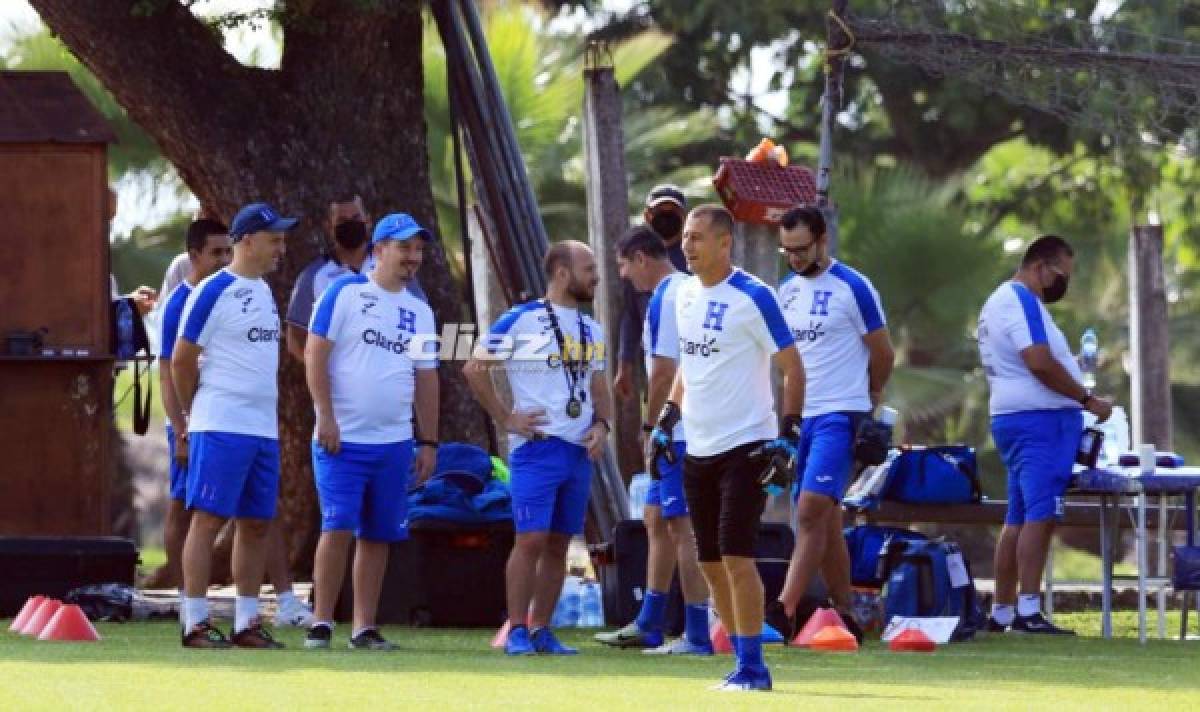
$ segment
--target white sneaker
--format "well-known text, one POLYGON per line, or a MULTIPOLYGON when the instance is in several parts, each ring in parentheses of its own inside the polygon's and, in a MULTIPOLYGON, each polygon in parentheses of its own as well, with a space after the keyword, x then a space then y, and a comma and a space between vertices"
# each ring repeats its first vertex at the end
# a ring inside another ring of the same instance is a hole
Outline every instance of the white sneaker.
POLYGON ((274 622, 276 626, 310 627, 314 621, 312 610, 307 605, 297 598, 292 597, 286 602, 280 604, 274 618, 274 622))

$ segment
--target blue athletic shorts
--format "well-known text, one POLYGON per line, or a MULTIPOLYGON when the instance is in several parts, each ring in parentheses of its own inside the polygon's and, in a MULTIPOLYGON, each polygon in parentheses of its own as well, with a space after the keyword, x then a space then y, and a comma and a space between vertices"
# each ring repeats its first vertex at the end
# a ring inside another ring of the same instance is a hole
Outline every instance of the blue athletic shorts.
POLYGON ((1005 522, 1010 525, 1061 519, 1063 512, 1063 500, 1072 476, 1072 470, 1083 429, 1082 411, 1074 409, 1029 411, 993 416, 992 431, 995 444, 1008 473, 1007 480, 1008 507, 1005 522))
POLYGON ((554 437, 527 441, 510 454, 510 488, 516 533, 548 531, 572 536, 581 533, 583 529, 590 489, 592 465, 585 448, 554 437))
POLYGON ((186 502, 186 489, 188 473, 187 468, 181 467, 175 458, 174 430, 170 424, 165 426, 168 449, 169 477, 169 497, 173 500, 186 502))
POLYGON ((217 431, 204 431, 189 433, 189 460, 186 504, 189 509, 198 509, 220 517, 272 519, 275 513, 279 481, 280 462, 278 441, 272 438, 217 431))
POLYGON ((804 490, 827 496, 839 503, 845 491, 853 467, 854 417, 847 412, 833 412, 803 419, 797 464, 797 475, 792 492, 794 502, 804 490))
POLYGON ((359 444, 342 442, 338 454, 331 455, 315 441, 312 446, 315 481, 320 503, 322 531, 354 531, 356 538, 389 543, 408 539, 408 512, 407 491, 414 458, 413 440, 406 441, 383 444, 359 444))
POLYGON ((659 459, 660 480, 652 480, 646 494, 645 505, 662 508, 662 518, 667 519, 689 516, 683 486, 683 462, 686 448, 684 442, 675 442, 671 445, 677 461, 672 465, 666 462, 664 458, 659 459))

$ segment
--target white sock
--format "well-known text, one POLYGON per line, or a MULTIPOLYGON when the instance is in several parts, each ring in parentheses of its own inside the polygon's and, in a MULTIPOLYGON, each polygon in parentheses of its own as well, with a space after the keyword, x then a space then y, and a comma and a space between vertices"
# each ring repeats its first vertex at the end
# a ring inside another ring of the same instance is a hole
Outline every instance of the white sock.
POLYGON ((236 597, 235 606, 235 621, 234 632, 240 632, 249 627, 251 620, 258 616, 258 608, 259 602, 257 597, 253 596, 239 596, 236 597))
POLYGON ((1017 615, 1024 617, 1032 616, 1041 612, 1041 594, 1018 594, 1017 615))
POLYGON ((281 608, 288 606, 294 605, 299 602, 293 591, 289 590, 282 593, 277 594, 277 605, 281 608))
POLYGON ((1015 613, 1015 604, 999 604, 993 603, 991 609, 991 616, 994 621, 1001 625, 1011 625, 1014 619, 1015 613))
POLYGON ((319 626, 324 626, 328 627, 332 631, 336 625, 333 621, 314 621, 310 628, 310 629, 319 626))
POLYGON ((209 615, 208 610, 208 602, 206 597, 185 597, 183 601, 183 605, 181 613, 182 621, 186 632, 190 631, 194 626, 208 619, 209 615))

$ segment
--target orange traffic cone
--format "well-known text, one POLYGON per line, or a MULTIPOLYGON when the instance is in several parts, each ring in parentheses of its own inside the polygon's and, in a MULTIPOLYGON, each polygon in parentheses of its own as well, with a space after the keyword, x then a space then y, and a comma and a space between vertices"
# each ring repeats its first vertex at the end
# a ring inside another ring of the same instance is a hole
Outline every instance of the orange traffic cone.
POLYGON ((48 623, 53 616, 61 606, 60 602, 51 598, 46 598, 38 607, 21 630, 22 635, 37 637, 48 623))
POLYGON ((832 626, 845 630, 846 626, 837 611, 831 608, 818 608, 811 616, 802 629, 792 641, 791 645, 803 647, 808 647, 815 636, 823 629, 832 626))
POLYGON ((79 606, 74 604, 69 604, 60 607, 41 632, 37 639, 44 641, 48 640, 61 641, 99 641, 100 637, 92 624, 79 606))
POLYGON ((908 628, 896 635, 889 644, 889 648, 894 652, 934 652, 936 648, 936 643, 924 633, 918 629, 908 628))
POLYGON ((37 608, 46 598, 41 595, 36 595, 29 598, 23 606, 18 614, 11 623, 8 630, 19 634, 37 608))
POLYGON ((715 653, 722 654, 726 654, 733 653, 733 647, 729 636, 721 621, 717 620, 710 629, 710 637, 713 647, 715 653))
POLYGON ((855 636, 844 628, 836 626, 828 626, 817 633, 809 643, 809 649, 826 652, 856 652, 859 647, 855 636))

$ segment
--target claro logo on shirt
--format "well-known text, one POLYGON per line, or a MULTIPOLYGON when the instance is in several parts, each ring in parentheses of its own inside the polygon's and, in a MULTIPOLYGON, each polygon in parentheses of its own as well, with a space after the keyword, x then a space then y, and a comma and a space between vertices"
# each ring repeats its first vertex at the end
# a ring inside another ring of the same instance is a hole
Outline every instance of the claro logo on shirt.
POLYGON ((402 355, 409 352, 411 343, 411 338, 400 337, 394 340, 389 338, 384 334, 377 330, 373 329, 367 329, 362 334, 362 339, 363 343, 389 351, 397 355, 402 355))
POLYGON ((799 342, 814 342, 825 335, 826 332, 822 330, 823 322, 817 321, 810 321, 810 326, 806 329, 792 329, 794 339, 799 342))
POLYGON ((715 354, 720 353, 720 349, 716 342, 716 337, 705 337, 700 341, 694 341, 681 336, 679 339, 680 353, 688 355, 697 355, 703 358, 707 358, 715 354))
POLYGON ((248 330, 247 335, 248 340, 253 343, 269 341, 274 342, 278 342, 282 341, 280 329, 276 328, 253 327, 248 330))

